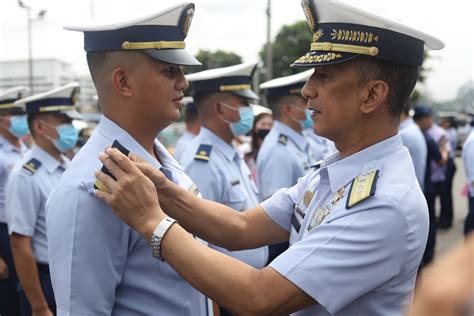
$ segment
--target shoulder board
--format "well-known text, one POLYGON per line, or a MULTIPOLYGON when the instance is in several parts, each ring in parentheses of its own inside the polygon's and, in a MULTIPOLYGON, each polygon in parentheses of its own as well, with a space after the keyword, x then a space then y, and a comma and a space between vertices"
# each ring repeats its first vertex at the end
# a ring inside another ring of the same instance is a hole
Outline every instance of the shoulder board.
POLYGON ((288 136, 284 135, 285 134, 280 134, 278 138, 278 143, 285 145, 288 143, 288 136))
POLYGON ((23 165, 22 168, 30 173, 30 175, 33 175, 41 165, 42 163, 38 160, 34 158, 33 158, 23 165))
POLYGON ((203 144, 201 145, 200 145, 194 157, 194 160, 204 161, 207 162, 210 160, 210 156, 212 148, 212 145, 207 145, 203 144))
POLYGON ((367 199, 375 194, 376 189, 376 185, 379 173, 379 170, 374 170, 367 173, 359 175, 355 178, 352 181, 349 193, 346 204, 346 210, 358 204, 367 199))

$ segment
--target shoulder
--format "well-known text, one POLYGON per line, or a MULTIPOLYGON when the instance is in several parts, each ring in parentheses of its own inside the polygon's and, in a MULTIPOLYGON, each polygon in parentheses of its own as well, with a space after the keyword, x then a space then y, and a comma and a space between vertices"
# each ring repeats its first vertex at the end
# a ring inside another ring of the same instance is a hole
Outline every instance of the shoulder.
POLYGON ((212 144, 199 144, 193 158, 196 162, 197 161, 208 163, 210 161, 211 157, 212 150, 213 148, 212 144))
POLYGON ((31 176, 35 175, 40 168, 42 164, 42 162, 35 158, 31 158, 22 165, 22 173, 24 173, 31 176))

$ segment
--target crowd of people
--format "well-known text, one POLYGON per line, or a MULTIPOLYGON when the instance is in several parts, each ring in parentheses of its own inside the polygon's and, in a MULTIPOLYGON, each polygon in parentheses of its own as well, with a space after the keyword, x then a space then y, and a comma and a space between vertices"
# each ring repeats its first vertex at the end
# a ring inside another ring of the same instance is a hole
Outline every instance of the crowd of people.
POLYGON ((75 108, 79 86, 76 82, 31 96, 27 87, 15 87, 0 94, 0 315, 369 315, 461 315, 468 312, 474 293, 474 236, 468 236, 474 229, 474 127, 461 148, 470 205, 464 228, 466 241, 433 265, 437 229, 451 229, 454 217, 452 186, 456 168, 457 135, 453 118, 443 118, 438 126, 432 108, 421 104, 411 105, 410 99, 426 49, 442 49, 443 42, 419 31, 334 1, 302 0, 303 11, 314 36, 309 52, 290 66, 310 69, 260 84, 261 97, 251 89, 257 63, 246 63, 184 75, 181 66, 200 65, 183 45, 196 7, 190 2, 142 18, 111 25, 67 28, 83 33, 88 66, 97 91, 102 117, 88 140, 79 142, 79 132, 72 123, 83 118, 75 108), (186 130, 171 154, 155 137, 179 118, 180 110, 185 111, 186 130), (435 209, 437 196, 441 206, 438 218, 435 209), (259 99, 267 108, 257 113, 259 99), (188 87, 192 97, 183 98, 188 87), (436 290, 441 281, 446 288, 436 290))

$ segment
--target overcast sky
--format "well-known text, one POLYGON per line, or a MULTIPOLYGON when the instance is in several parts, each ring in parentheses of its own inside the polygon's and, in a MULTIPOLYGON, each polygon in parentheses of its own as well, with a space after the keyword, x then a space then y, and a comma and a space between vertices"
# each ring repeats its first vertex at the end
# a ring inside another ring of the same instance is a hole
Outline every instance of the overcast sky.
MULTIPOLYGON (((446 45, 444 50, 431 53, 433 57, 427 65, 431 70, 426 84, 422 89, 436 101, 444 101, 455 97, 459 87, 470 80, 474 80, 474 47, 473 5, 471 0, 434 1, 430 0, 399 0, 395 1, 379 0, 345 0, 347 3, 420 29, 443 40, 446 45)), ((39 10, 46 9, 47 13, 44 19, 33 23, 33 53, 35 58, 55 57, 73 64, 75 72, 87 73, 82 33, 63 31, 62 25, 87 24, 93 18, 95 23, 117 22, 153 12, 183 2, 174 0, 23 0, 30 5, 35 16, 39 10)), ((257 60, 259 51, 266 40, 266 24, 265 13, 267 0, 195 0, 196 11, 187 40, 187 48, 194 54, 200 49, 232 51, 242 56, 245 61, 257 60)), ((27 57, 27 34, 26 11, 18 7, 17 0, 1 0, 0 9, 0 60, 22 59, 27 57)), ((272 33, 274 37, 282 25, 289 24, 304 19, 299 0, 272 0, 272 33)))

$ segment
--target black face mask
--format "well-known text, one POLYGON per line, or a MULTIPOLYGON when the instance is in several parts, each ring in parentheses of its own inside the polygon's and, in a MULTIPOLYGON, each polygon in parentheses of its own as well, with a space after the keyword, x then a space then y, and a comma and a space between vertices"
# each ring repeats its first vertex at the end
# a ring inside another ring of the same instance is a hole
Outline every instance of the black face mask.
POLYGON ((257 129, 256 131, 256 135, 258 138, 263 140, 268 134, 270 131, 270 129, 257 129))

